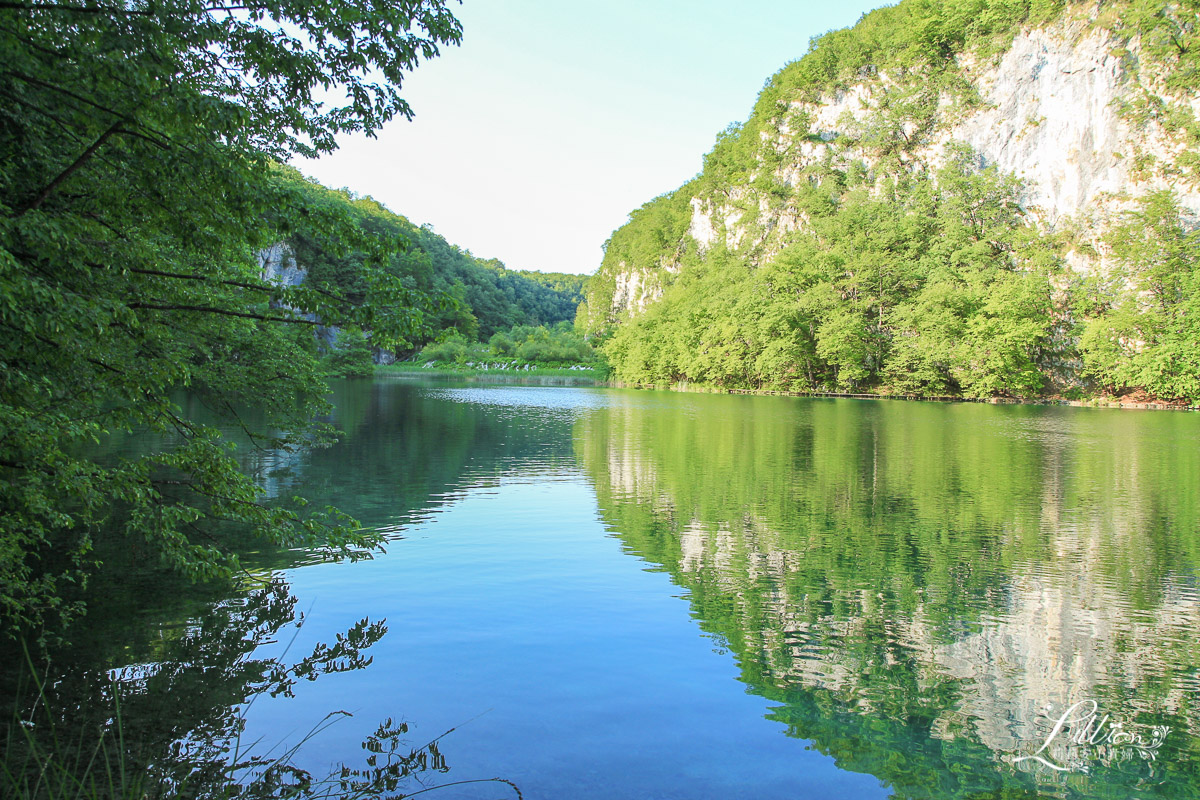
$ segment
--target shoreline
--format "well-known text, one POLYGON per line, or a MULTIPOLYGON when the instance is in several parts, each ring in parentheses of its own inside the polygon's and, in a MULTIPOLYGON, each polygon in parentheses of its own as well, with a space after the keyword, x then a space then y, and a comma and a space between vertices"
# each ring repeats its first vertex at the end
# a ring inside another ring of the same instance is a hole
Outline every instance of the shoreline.
POLYGON ((845 393, 833 392, 730 388, 684 382, 669 384, 648 384, 611 381, 603 385, 618 388, 651 389, 684 392, 838 399, 893 400, 951 403, 973 403, 999 405, 1022 405, 1137 410, 1178 411, 1200 411, 1200 404, 1191 404, 1158 400, 1126 400, 1102 397, 1083 399, 1068 399, 1059 397, 1029 398, 984 397, 978 398, 955 396, 904 394, 845 393))
POLYGON ((599 377, 597 371, 589 368, 579 369, 546 367, 501 369, 495 368, 484 369, 465 367, 425 367, 408 362, 399 362, 391 365, 377 365, 373 375, 414 376, 445 378, 478 379, 482 378, 507 383, 535 383, 557 385, 609 386, 606 377, 599 377))
POLYGON ((433 367, 427 368, 406 362, 376 367, 375 375, 417 375, 473 379, 488 378, 503 382, 544 383, 551 380, 565 382, 557 385, 584 385, 605 388, 619 388, 661 390, 698 393, 836 399, 893 400, 925 402, 1047 406, 1131 410, 1176 411, 1200 411, 1200 403, 1172 402, 1159 399, 1136 399, 1104 397, 1073 399, 1052 396, 1039 398, 986 397, 978 398, 948 395, 889 394, 737 388, 730 388, 690 382, 662 383, 633 383, 609 380, 596 376, 595 370, 560 368, 506 369, 490 369, 433 367))

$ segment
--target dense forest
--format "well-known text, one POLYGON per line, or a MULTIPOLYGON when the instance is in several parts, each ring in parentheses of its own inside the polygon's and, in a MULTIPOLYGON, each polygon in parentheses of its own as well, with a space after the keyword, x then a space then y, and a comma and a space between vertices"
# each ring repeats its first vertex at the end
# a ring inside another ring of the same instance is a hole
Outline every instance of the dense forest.
MULTIPOLYGON (((428 318, 428 332, 411 338, 411 345, 420 345, 451 328, 471 340, 484 340, 515 325, 549 326, 574 319, 587 277, 579 275, 512 270, 496 259, 481 259, 448 242, 428 226, 419 226, 391 211, 372 198, 355 196, 344 190, 332 190, 303 179, 293 168, 279 167, 279 176, 309 197, 311 203, 327 203, 340 208, 366 237, 386 247, 381 268, 411 289, 441 300, 428 318)), ((314 233, 298 230, 287 239, 299 267, 306 271, 305 284, 348 295, 363 295, 371 277, 367 264, 372 254, 361 249, 347 251, 327 248, 314 233)))
POLYGON ((396 5, 256 3, 234 9, 204 0, 173 0, 154 4, 38 4, 0 8, 0 325, 0 616, 6 635, 50 636, 82 612, 79 589, 101 568, 96 548, 114 538, 138 542, 152 562, 200 580, 236 574, 241 569, 232 542, 250 532, 280 547, 313 546, 334 557, 364 556, 377 540, 333 509, 310 511, 302 503, 265 502, 252 477, 240 471, 218 426, 256 418, 252 445, 286 449, 328 441, 332 430, 314 421, 326 410, 326 374, 369 371, 372 349, 404 357, 450 335, 476 343, 522 326, 538 329, 573 320, 585 278, 511 270, 495 259, 480 259, 372 200, 315 184, 286 163, 334 150, 338 134, 369 131, 413 112, 399 92, 404 75, 461 37, 461 27, 441 0, 396 5), (279 281, 264 273, 259 258, 282 243, 302 272, 299 280, 279 281), (96 444, 135 431, 162 444, 134 457, 117 456, 96 444), (181 390, 217 415, 202 425, 177 405, 181 390), (336 88, 345 99, 341 106, 326 96, 336 88))
POLYGON ((1090 4, 1045 0, 909 0, 866 14, 856 26, 814 39, 807 54, 769 79, 748 120, 722 132, 695 180, 642 206, 612 235, 577 322, 601 340, 619 379, 638 383, 695 382, 723 387, 984 397, 1115 394, 1139 390, 1167 399, 1200 399, 1200 235, 1178 192, 1196 188, 1200 124, 1193 111, 1200 70, 1200 3, 1136 0, 1090 4), (1092 30, 1106 30, 1131 86, 1121 98, 1123 124, 1161 136, 1175 156, 1133 151, 1131 177, 1147 182, 1120 217, 1101 229, 1080 218, 1051 228, 1023 203, 1024 186, 961 143, 945 140, 955 123, 986 105, 964 64, 994 64, 1020 31, 1055 23, 1079 38, 1092 30), (817 123, 824 105, 861 85, 875 92, 858 117, 817 123), (1071 253, 1086 260, 1104 253, 1104 269, 1070 269, 1066 257, 1071 253), (715 229, 706 238, 692 226, 703 210, 715 229))

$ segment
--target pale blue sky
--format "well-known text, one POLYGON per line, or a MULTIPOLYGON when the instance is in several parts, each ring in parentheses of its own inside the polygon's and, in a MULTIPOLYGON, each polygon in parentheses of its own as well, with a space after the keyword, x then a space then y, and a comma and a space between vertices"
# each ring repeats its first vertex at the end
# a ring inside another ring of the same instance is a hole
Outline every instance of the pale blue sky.
POLYGON ((297 161, 296 167, 325 184, 369 195, 418 224, 429 223, 444 237, 478 256, 500 258, 509 268, 591 273, 600 264, 602 244, 634 208, 694 177, 720 129, 746 118, 764 81, 786 63, 803 55, 812 36, 854 24, 865 11, 888 3, 856 0, 834 3, 770 0, 618 0, 589 3, 553 0, 467 0, 453 7, 464 28, 463 44, 420 66, 406 82, 404 94, 416 112, 415 121, 394 120, 374 140, 347 136, 338 152, 314 162, 297 161))

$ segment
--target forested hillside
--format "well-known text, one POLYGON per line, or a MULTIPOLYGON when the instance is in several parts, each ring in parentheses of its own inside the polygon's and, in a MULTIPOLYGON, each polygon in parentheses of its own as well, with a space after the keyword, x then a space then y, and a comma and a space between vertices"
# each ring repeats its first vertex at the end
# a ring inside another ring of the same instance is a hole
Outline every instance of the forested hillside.
POLYGON ((770 78, 747 121, 722 131, 695 180, 640 207, 611 238, 577 322, 600 339, 619 378, 634 382, 697 382, 726 387, 978 396, 1082 395, 1143 391, 1170 400, 1200 398, 1200 164, 1199 160, 1200 2, 1140 0, 1082 3, 1041 0, 908 0, 866 15, 855 27, 816 38, 805 55, 770 78))
MULTIPOLYGON (((383 247, 383 269, 409 287, 441 300, 428 319, 428 331, 411 339, 411 347, 419 346, 451 327, 471 340, 484 340, 515 325, 549 325, 574 319, 586 276, 511 270, 497 259, 482 259, 450 243, 426 225, 420 227, 369 197, 358 197, 308 181, 290 168, 280 167, 279 177, 308 195, 311 202, 330 204, 352 219, 360 232, 383 247)), ((297 229, 287 240, 298 268, 304 271, 304 283, 321 289, 358 295, 366 291, 371 253, 362 249, 341 250, 325 248, 314 234, 297 229)))

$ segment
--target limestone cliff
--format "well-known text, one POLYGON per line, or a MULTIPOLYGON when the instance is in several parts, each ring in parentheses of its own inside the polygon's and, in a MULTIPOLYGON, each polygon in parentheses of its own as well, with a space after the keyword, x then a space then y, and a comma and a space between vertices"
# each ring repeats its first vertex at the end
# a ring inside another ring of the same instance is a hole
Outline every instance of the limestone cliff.
POLYGON ((933 173, 956 147, 968 146, 981 166, 991 166, 1022 181, 1020 196, 1025 219, 1047 234, 1059 234, 1062 261, 1076 272, 1095 273, 1109 268, 1107 233, 1143 196, 1163 189, 1175 192, 1185 224, 1194 229, 1200 216, 1200 187, 1192 160, 1200 93, 1170 85, 1169 64, 1150 54, 1142 36, 1118 25, 1119 17, 1106 4, 1072 5, 1049 21, 1026 26, 1000 45, 964 50, 949 57, 957 83, 926 86, 929 69, 860 67, 856 75, 816 94, 760 103, 744 129, 758 133, 751 165, 747 170, 722 170, 719 142, 700 177, 660 203, 674 209, 655 229, 663 244, 657 248, 611 246, 588 295, 590 328, 598 332, 637 315, 658 298, 682 270, 682 255, 724 245, 754 266, 769 262, 805 228, 809 214, 794 199, 797 192, 813 182, 816 167, 843 173, 857 168, 880 180, 889 170, 933 173))
POLYGON ((307 270, 298 265, 292 247, 285 242, 281 242, 258 252, 258 258, 263 280, 268 282, 285 286, 294 286, 302 284, 307 276, 307 270))
MULTIPOLYGON (((285 287, 292 287, 302 285, 308 277, 308 270, 297 262, 294 249, 288 242, 279 242, 258 252, 258 258, 262 279, 267 282, 285 287)), ((320 325, 314 331, 322 349, 329 349, 336 345, 340 332, 339 327, 320 325)), ((377 364, 395 364, 396 358, 394 353, 376 348, 372 348, 372 361, 377 364)), ((303 312, 302 318, 317 321, 317 314, 303 312)))

